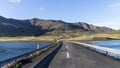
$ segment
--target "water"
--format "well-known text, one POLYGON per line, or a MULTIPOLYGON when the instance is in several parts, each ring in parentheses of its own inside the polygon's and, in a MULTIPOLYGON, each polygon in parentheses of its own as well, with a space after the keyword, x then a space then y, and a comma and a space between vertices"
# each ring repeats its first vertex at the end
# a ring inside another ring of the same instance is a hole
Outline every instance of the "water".
POLYGON ((0 42, 0 61, 2 61, 16 56, 29 52, 37 49, 37 45, 39 44, 40 48, 46 46, 50 44, 52 42, 0 42))
MULTIPOLYGON (((105 41, 88 41, 88 43, 93 44, 94 43, 99 46, 110 48, 120 50, 120 40, 107 40, 105 41)), ((115 58, 116 58, 120 59, 120 54, 116 54, 109 52, 108 51, 108 55, 113 56, 115 58)), ((100 50, 96 50, 102 53, 106 53, 107 52, 100 50)))
POLYGON ((120 40, 104 40, 106 41, 88 41, 92 44, 94 42, 95 44, 99 46, 111 48, 120 50, 120 40))

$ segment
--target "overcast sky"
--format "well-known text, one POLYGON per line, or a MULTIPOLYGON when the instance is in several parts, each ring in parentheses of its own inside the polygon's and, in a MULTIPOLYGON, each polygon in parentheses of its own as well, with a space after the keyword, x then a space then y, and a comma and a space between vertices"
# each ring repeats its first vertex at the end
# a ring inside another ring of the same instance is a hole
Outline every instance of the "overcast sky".
POLYGON ((43 19, 47 19, 62 20, 68 22, 78 22, 78 21, 96 25, 99 26, 105 26, 110 27, 114 29, 120 29, 120 0, 0 0, 0 15, 1 15, 8 18, 23 19, 28 19, 36 17, 37 18, 43 19))

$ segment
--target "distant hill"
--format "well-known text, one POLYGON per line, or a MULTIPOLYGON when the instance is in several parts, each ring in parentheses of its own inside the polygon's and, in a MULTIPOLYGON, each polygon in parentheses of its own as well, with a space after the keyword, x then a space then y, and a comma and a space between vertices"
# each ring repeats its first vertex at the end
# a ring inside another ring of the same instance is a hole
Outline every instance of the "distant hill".
POLYGON ((76 31, 77 29, 77 32, 83 32, 98 33, 102 33, 109 32, 113 31, 113 29, 106 27, 101 27, 95 26, 91 24, 89 24, 82 22, 69 23, 59 20, 46 20, 35 18, 31 19, 23 20, 10 19, 0 16, 0 36, 38 36, 48 34, 52 34, 50 35, 55 34, 52 32, 58 33, 56 34, 60 33, 64 33, 66 31, 76 31))

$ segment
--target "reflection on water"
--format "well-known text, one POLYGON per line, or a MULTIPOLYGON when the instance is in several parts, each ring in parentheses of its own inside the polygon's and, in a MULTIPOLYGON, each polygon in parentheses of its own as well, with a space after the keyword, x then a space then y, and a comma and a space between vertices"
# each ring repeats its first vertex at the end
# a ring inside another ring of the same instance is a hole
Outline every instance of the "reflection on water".
POLYGON ((14 57, 28 52, 35 50, 37 45, 39 44, 41 48, 42 47, 47 46, 47 45, 51 43, 52 42, 0 42, 0 61, 14 57))

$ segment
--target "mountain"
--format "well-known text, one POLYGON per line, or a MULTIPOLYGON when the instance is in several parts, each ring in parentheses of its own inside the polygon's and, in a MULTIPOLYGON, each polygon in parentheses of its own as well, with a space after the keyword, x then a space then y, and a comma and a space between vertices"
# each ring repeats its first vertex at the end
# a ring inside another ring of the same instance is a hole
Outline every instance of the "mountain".
POLYGON ((68 23, 61 20, 45 20, 36 18, 24 20, 10 19, 0 16, 0 36, 38 36, 43 35, 48 33, 53 34, 51 33, 55 31, 57 33, 58 31, 58 34, 61 30, 61 32, 64 31, 62 32, 67 31, 73 31, 75 30, 85 32, 100 33, 113 31, 113 29, 105 27, 101 27, 95 26, 91 24, 89 24, 82 22, 68 23))

